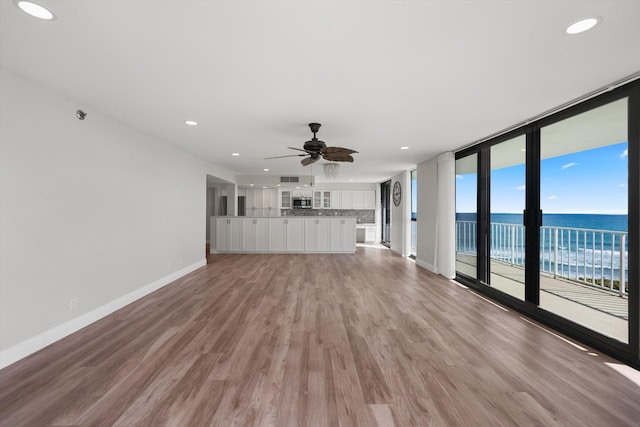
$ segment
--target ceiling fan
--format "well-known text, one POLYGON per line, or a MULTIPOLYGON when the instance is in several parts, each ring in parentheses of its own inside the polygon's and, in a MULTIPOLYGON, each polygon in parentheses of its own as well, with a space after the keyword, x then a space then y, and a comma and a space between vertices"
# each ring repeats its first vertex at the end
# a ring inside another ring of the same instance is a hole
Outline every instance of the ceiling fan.
POLYGON ((318 140, 316 136, 321 124, 317 123, 310 123, 309 126, 313 134, 313 138, 310 140, 305 142, 302 149, 292 147, 288 147, 289 149, 306 152, 303 154, 297 154, 284 156, 270 157, 265 159, 270 159, 290 157, 307 157, 301 160, 302 165, 306 166, 315 162, 322 158, 329 161, 348 162, 354 162, 354 158, 350 155, 358 151, 340 147, 327 147, 325 142, 318 140))

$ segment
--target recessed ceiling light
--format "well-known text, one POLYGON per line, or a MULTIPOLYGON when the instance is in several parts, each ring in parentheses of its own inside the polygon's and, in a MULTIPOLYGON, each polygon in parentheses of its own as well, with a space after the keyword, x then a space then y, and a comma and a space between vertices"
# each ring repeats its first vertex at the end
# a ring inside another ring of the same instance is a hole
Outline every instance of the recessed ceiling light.
POLYGON ((584 18, 577 21, 568 26, 565 31, 568 34, 572 35, 581 33, 591 29, 597 25, 601 21, 601 17, 587 17, 589 18, 584 18))
POLYGON ((241 154, 237 153, 232 153, 232 156, 238 156, 241 154))
POLYGON ((268 187, 264 186, 263 185, 262 189, 266 189, 268 187))
POLYGON ((280 187, 282 185, 278 184, 277 183, 277 187, 280 187))
POLYGON ((191 120, 186 120, 185 123, 186 125, 191 126, 197 126, 198 124, 198 122, 191 120))
POLYGON ((44 20, 53 20, 55 17, 51 11, 40 5, 36 3, 28 1, 17 1, 16 3, 19 8, 26 13, 34 17, 44 20))
POLYGON ((403 146, 399 148, 402 150, 407 150, 410 148, 407 146, 403 146))
POLYGON ((255 185, 251 183, 250 186, 254 186, 255 185))
POLYGON ((262 169, 266 172, 267 172, 271 169, 267 168, 262 169))
POLYGON ((301 188, 298 186, 294 188, 299 189, 301 188))

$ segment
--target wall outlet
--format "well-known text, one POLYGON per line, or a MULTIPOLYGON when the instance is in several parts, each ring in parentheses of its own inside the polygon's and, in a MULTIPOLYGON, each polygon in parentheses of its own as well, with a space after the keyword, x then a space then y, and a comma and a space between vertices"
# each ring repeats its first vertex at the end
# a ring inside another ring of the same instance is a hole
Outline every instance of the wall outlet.
POLYGON ((69 306, 69 310, 72 311, 77 310, 78 308, 78 299, 76 298, 72 298, 70 301, 69 306))

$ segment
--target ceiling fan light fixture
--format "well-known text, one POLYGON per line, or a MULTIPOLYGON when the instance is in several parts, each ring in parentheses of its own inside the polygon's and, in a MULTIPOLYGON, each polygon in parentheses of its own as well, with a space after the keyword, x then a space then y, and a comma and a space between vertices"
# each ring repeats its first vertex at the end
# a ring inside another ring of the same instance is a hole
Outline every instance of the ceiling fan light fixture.
POLYGON ((335 179, 337 176, 340 166, 339 164, 335 163, 327 163, 323 165, 325 176, 329 179, 335 179))

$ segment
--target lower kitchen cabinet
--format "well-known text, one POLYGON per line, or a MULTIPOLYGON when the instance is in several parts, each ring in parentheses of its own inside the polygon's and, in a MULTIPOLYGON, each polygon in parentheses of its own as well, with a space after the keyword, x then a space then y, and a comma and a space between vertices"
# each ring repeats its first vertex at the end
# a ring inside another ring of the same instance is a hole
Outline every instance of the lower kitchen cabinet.
POLYGON ((331 251, 331 244, 330 246, 332 220, 328 218, 307 218, 305 221, 305 251, 310 252, 327 252, 331 251))
POLYGON ((286 224, 285 231, 286 249, 284 249, 288 252, 302 252, 305 250, 304 235, 304 219, 300 218, 286 218, 286 224))
POLYGON ((333 218, 331 226, 331 252, 355 252, 356 246, 356 218, 333 218))
POLYGON ((265 218, 251 218, 249 219, 243 219, 243 251, 258 252, 265 252, 268 250, 269 232, 269 220, 265 218))
POLYGON ((216 233, 215 250, 219 252, 237 252, 243 250, 243 219, 239 218, 231 218, 223 217, 216 219, 216 233))
POLYGON ((346 253, 355 253, 356 225, 356 219, 343 217, 280 217, 274 218, 220 217, 211 222, 215 225, 214 233, 215 237, 215 252, 288 252, 303 253, 307 252, 346 253))
POLYGON ((300 218, 271 218, 269 221, 269 233, 268 251, 275 252, 304 252, 304 219, 300 218))

